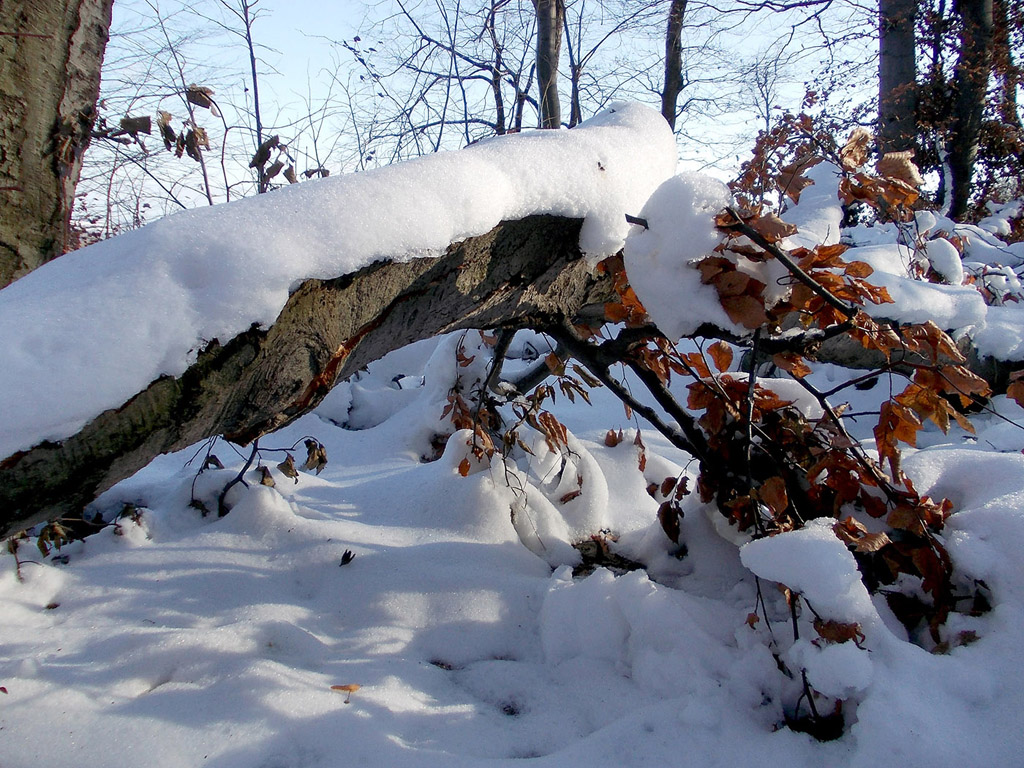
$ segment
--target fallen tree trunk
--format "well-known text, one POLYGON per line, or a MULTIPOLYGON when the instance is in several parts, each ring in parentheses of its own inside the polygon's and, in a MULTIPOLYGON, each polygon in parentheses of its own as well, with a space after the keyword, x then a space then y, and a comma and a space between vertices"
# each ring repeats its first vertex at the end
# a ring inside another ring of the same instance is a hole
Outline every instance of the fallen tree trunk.
POLYGON ((600 312, 611 291, 609 281, 594 276, 578 250, 581 221, 551 216, 537 216, 503 223, 488 233, 450 246, 442 257, 401 263, 378 262, 355 273, 330 280, 307 280, 293 293, 272 327, 254 328, 224 343, 212 342, 181 376, 160 378, 120 407, 100 414, 75 435, 56 443, 47 442, 0 461, 0 535, 6 536, 42 521, 79 514, 88 502, 159 455, 181 449, 216 434, 243 445, 294 420, 317 406, 333 385, 388 352, 418 340, 464 328, 506 328, 580 318, 591 307, 600 312))

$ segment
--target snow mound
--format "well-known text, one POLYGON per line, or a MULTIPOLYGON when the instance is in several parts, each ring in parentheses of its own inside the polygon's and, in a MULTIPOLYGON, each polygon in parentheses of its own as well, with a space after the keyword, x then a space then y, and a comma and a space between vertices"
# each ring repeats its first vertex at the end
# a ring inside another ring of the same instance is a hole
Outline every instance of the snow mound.
POLYGON ((700 272, 690 266, 692 262, 710 253, 720 240, 714 226, 714 216, 729 203, 729 192, 724 184, 708 177, 687 173, 667 179, 654 193, 640 213, 649 225, 647 229, 634 229, 625 242, 624 261, 631 285, 656 325, 669 337, 675 339, 694 331, 703 323, 712 323, 724 328, 733 327, 720 302, 713 286, 702 284, 700 272))

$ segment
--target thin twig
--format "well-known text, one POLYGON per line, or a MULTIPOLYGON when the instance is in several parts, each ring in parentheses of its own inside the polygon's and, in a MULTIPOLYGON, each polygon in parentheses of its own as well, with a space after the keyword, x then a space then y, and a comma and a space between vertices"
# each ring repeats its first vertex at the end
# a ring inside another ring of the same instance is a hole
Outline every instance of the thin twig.
POLYGON ((223 517, 230 511, 226 504, 226 498, 227 494, 232 487, 240 482, 248 488, 248 484, 244 481, 244 476, 255 460, 259 452, 258 439, 253 441, 251 453, 239 473, 230 481, 226 485, 218 497, 218 516, 223 517))
POLYGON ((742 233, 786 266, 793 276, 830 305, 851 319, 856 316, 858 309, 837 297, 812 278, 809 274, 799 267, 790 255, 776 245, 770 242, 754 229, 744 222, 737 211, 731 207, 726 207, 727 212, 735 218, 736 224, 730 226, 742 233))

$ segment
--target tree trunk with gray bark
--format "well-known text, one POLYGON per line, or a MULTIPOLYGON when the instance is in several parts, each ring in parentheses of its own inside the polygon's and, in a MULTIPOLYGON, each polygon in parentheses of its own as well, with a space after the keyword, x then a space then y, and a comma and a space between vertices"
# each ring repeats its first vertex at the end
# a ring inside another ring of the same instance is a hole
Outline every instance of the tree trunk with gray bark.
POLYGON ((664 82, 661 98, 661 114, 674 130, 678 111, 678 99, 683 87, 682 58, 682 31, 686 8, 687 0, 672 0, 669 13, 666 32, 664 82))
POLYGON ((113 0, 3 0, 0 4, 0 288, 65 251, 68 243, 69 225, 83 154, 89 143, 99 90, 101 65, 109 31, 113 0))
POLYGON ((879 0, 879 73, 878 142, 881 153, 911 149, 917 133, 915 115, 916 96, 915 27, 917 0, 879 0))
POLYGON ((537 23, 537 74, 539 93, 539 128, 558 128, 561 124, 560 102, 558 90, 558 69, 565 16, 564 0, 534 0, 537 23))

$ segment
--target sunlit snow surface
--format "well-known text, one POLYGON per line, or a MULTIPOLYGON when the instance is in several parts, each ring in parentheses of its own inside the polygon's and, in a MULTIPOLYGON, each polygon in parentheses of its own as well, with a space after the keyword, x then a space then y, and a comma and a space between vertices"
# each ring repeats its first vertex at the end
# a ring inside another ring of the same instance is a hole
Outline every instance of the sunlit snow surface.
MULTIPOLYGON (((594 391, 595 407, 563 403, 555 410, 578 438, 574 448, 599 470, 603 489, 594 497, 592 477, 583 486, 593 520, 619 534, 619 550, 650 563, 649 571, 616 576, 604 569, 574 581, 567 567, 551 569, 552 553, 567 553, 577 504, 542 503, 537 483, 525 486, 532 500, 518 522, 542 533, 539 555, 527 548, 509 513, 517 497, 500 465, 462 477, 456 468, 468 449, 456 435, 439 461, 422 463, 428 435, 437 430, 457 337, 421 343, 372 365, 368 374, 336 390, 319 412, 262 441, 266 448, 287 447, 309 434, 324 442, 331 460, 320 477, 303 471, 296 484, 273 468, 283 453, 265 455, 278 485, 233 490, 228 517, 203 516, 187 504, 193 493, 208 505, 242 463, 223 442, 213 448, 229 467, 196 475, 189 452, 164 457, 102 497, 95 509, 113 515, 126 500, 145 505, 140 526, 129 521, 62 550, 66 564, 23 546, 20 584, 11 555, 0 556, 0 723, 4 768, 46 765, 270 767, 523 765, 635 768, 651 765, 736 766, 1018 766, 1024 739, 1019 723, 1024 687, 1019 638, 1024 621, 1024 578, 1017 563, 1024 543, 1024 433, 993 417, 979 416, 979 443, 959 448, 963 436, 927 431, 906 464, 922 491, 951 497, 958 506, 945 538, 963 579, 982 578, 992 589, 996 609, 982 617, 953 616, 949 632, 974 631, 980 640, 937 656, 912 643, 881 600, 869 600, 848 552, 823 524, 740 547, 720 537, 696 497, 687 498, 681 536, 689 551, 681 560, 655 521, 657 505, 644 486, 683 471, 693 484, 695 467, 646 429, 648 461, 641 474, 631 424, 606 390, 594 391), (783 708, 797 693, 775 664, 769 632, 745 623, 756 604, 758 573, 783 660, 803 667, 819 690, 847 698, 848 734, 825 745, 782 727, 783 708), (800 590, 824 617, 862 623, 864 647, 793 642, 776 578, 800 590), (627 430, 623 443, 607 448, 602 437, 609 427, 627 430), (376 425, 352 432, 332 422, 349 417, 376 425), (349 704, 330 685, 360 684, 349 704), (1010 453, 981 450, 989 441, 1010 453), (342 567, 346 549, 357 557, 342 567)), ((858 395, 854 411, 877 406, 882 386, 858 395)), ((1024 411, 999 397, 1000 415, 1021 421, 1024 411)), ((815 380, 823 388, 843 372, 825 367, 815 380)), ((537 475, 547 476, 538 444, 537 475)))

